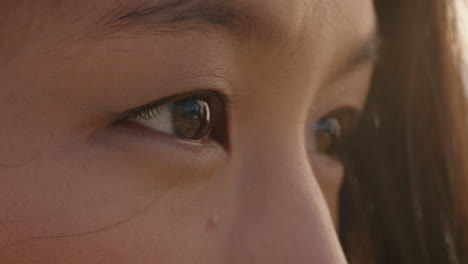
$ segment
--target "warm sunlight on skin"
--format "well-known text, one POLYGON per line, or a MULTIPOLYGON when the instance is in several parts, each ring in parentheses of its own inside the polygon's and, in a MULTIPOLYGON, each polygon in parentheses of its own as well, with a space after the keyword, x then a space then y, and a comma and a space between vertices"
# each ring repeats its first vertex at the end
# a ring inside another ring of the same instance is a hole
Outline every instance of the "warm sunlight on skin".
POLYGON ((171 0, 88 0, 84 1, 8 0, 0 3, 0 119, 0 263, 174 263, 269 263, 345 263, 333 224, 337 219, 337 199, 344 168, 335 147, 350 130, 364 104, 373 67, 376 35, 372 0, 255 0, 171 0))
POLYGON ((459 27, 461 35, 464 55, 464 62, 468 64, 468 1, 466 0, 458 0, 454 3, 456 3, 458 14, 459 23, 459 27))

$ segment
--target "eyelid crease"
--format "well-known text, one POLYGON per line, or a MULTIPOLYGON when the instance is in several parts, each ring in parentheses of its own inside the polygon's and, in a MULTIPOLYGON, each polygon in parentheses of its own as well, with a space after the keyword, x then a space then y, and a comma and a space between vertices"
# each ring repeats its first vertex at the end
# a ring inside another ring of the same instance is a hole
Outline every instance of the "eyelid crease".
POLYGON ((173 104, 179 101, 195 99, 205 99, 209 99, 210 96, 215 96, 219 100, 225 105, 229 105, 233 102, 231 97, 224 93, 218 91, 212 90, 196 90, 182 93, 181 93, 163 98, 126 111, 119 115, 116 119, 117 122, 126 120, 138 117, 144 118, 148 118, 152 115, 159 114, 166 110, 170 109, 173 104))

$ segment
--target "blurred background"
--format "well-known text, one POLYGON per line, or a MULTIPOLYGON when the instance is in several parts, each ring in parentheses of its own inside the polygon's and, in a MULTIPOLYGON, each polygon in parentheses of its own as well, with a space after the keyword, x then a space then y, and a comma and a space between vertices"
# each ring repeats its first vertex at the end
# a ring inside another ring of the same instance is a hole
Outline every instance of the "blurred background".
POLYGON ((462 35, 463 47, 463 52, 464 50, 463 58, 465 67, 465 71, 464 80, 465 78, 467 97, 468 95, 468 0, 457 0, 456 3, 457 5, 457 9, 459 13, 459 28, 462 35))
POLYGON ((465 51, 464 58, 465 62, 468 62, 468 51, 467 53, 468 45, 468 0, 457 0, 457 9, 459 12, 459 18, 461 32, 465 51))

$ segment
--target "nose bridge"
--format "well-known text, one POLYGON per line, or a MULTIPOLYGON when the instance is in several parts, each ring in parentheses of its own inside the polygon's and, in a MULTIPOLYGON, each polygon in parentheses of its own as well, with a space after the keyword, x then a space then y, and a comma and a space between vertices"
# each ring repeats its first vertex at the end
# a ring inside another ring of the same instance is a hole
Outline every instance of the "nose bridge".
POLYGON ((236 161, 235 172, 240 180, 237 198, 237 207, 229 246, 230 256, 226 263, 318 263, 323 264, 328 263, 339 264, 345 261, 334 230, 333 225, 320 190, 311 170, 306 153, 302 152, 300 146, 296 147, 289 142, 275 144, 273 148, 266 149, 258 146, 267 142, 259 140, 241 155, 234 157, 236 161))

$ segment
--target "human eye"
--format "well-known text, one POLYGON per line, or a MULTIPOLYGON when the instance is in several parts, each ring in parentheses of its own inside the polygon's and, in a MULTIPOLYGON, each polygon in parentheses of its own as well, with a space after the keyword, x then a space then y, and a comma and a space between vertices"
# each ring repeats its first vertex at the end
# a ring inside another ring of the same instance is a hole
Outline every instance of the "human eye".
POLYGON ((335 159, 341 159, 344 142, 346 138, 352 131, 358 120, 359 112, 349 107, 344 107, 333 111, 323 117, 314 123, 311 129, 311 133, 312 143, 310 144, 309 151, 315 154, 327 155, 328 156, 335 159))
POLYGON ((119 123, 123 123, 135 125, 139 128, 149 130, 153 132, 161 133, 192 142, 203 143, 213 140, 222 145, 226 145, 226 116, 225 105, 228 100, 226 94, 212 90, 200 90, 167 97, 145 105, 129 110, 119 119, 119 123))

